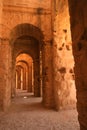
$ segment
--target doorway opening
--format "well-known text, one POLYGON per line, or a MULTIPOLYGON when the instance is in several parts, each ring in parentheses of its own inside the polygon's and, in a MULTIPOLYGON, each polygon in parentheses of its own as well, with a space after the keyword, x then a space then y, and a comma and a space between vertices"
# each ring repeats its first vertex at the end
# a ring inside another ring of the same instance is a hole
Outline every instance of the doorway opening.
POLYGON ((33 64, 33 60, 28 54, 22 53, 23 54, 19 54, 16 58, 16 92, 19 91, 23 91, 31 93, 34 95, 34 77, 33 64))
POLYGON ((13 46, 12 47, 12 95, 14 96, 19 94, 19 95, 24 93, 25 97, 24 95, 25 99, 27 96, 26 96, 28 93, 30 97, 31 95, 35 97, 41 97, 41 102, 42 100, 43 95, 42 88, 42 52, 41 47, 43 42, 42 41, 42 35, 40 30, 36 27, 32 25, 25 23, 26 24, 21 24, 16 26, 13 30, 11 34, 11 42, 13 46))

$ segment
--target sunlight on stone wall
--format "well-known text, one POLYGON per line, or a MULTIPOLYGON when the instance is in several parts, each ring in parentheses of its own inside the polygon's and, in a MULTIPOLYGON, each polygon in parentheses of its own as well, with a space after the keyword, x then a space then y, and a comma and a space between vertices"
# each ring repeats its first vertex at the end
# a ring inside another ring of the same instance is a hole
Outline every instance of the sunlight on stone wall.
POLYGON ((56 8, 55 22, 54 25, 54 39, 56 47, 57 55, 56 53, 55 61, 55 65, 57 69, 56 70, 56 78, 58 95, 60 103, 59 102, 60 108, 60 109, 63 108, 67 108, 71 107, 72 109, 72 106, 75 107, 76 99, 75 81, 74 78, 74 61, 72 53, 72 44, 71 37, 70 26, 69 15, 67 1, 58 1, 56 8))

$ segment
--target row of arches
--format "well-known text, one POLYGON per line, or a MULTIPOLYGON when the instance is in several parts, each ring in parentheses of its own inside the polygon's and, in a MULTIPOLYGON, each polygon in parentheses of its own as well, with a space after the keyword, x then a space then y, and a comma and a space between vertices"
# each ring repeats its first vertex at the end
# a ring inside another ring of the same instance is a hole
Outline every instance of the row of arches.
MULTIPOLYGON (((3 39, 2 37, 0 40, 8 45, 9 42, 11 46, 6 46, 7 48, 6 53, 6 57, 4 54, 5 59, 11 63, 8 63, 10 67, 5 66, 7 62, 3 62, 3 58, 1 58, 1 62, 4 63, 4 68, 1 63, 1 75, 0 80, 2 80, 0 87, 1 86, 7 86, 11 86, 12 90, 12 95, 16 94, 15 93, 15 85, 17 88, 18 84, 18 80, 16 79, 20 74, 21 76, 20 80, 24 81, 28 78, 24 79, 23 77, 24 73, 24 70, 27 70, 27 67, 23 61, 18 63, 16 63, 16 59, 18 55, 23 53, 28 54, 32 57, 33 61, 34 81, 33 83, 35 87, 34 89, 34 93, 36 96, 41 94, 40 93, 40 87, 42 84, 43 94, 43 102, 49 106, 53 106, 58 105, 59 99, 56 95, 58 93, 56 89, 54 89, 58 87, 53 88, 52 86, 55 86, 55 83, 52 82, 53 78, 52 76, 53 74, 52 61, 54 61, 50 57, 49 55, 47 58, 47 53, 50 53, 52 57, 52 39, 43 42, 44 37, 41 30, 35 26, 32 25, 27 23, 22 24, 18 25, 11 30, 9 29, 10 28, 6 29, 11 31, 11 33, 9 37, 10 40, 6 39, 6 37, 3 39), (9 59, 8 53, 11 48, 11 55, 9 54, 11 57, 11 62, 9 59), (5 78, 2 79, 3 76, 4 78, 7 74, 8 72, 8 79, 11 79, 11 82, 5 78), (6 73, 3 69, 6 68, 6 73), (9 71, 10 69, 9 68, 11 67, 11 71, 9 71), (4 82, 6 83, 3 85, 2 81, 3 83, 4 82), (42 68, 41 72, 40 68, 42 68), (41 76, 40 78, 40 74, 42 74, 41 76), (55 101, 56 99, 56 103, 55 105, 55 101), (33 52, 32 50, 33 47, 33 52), (43 52, 42 50, 43 47, 43 52), (49 60, 49 65, 48 63, 49 60)), ((86 0, 83 0, 80 2, 77 0, 77 2, 69 0, 68 0, 70 11, 69 9, 70 14, 72 38, 73 43, 73 52, 75 59, 75 71, 76 77, 77 97, 78 101, 77 103, 79 115, 79 119, 81 124, 81 129, 85 129, 87 128, 86 123, 87 125, 86 118, 87 116, 83 116, 86 115, 86 109, 85 111, 86 105, 86 83, 86 69, 86 49, 84 49, 86 44, 86 28, 87 30, 86 8, 87 4, 86 0), (83 102, 82 98, 83 100, 84 98, 84 104, 83 102), (84 63, 83 61, 85 61, 85 65, 84 63)), ((65 1, 60 1, 59 8, 55 14, 57 13, 61 13, 63 10, 62 5, 63 7, 65 1)), ((56 9, 57 9, 57 3, 59 3, 59 1, 57 0, 55 2, 56 9)), ((4 96, 6 98, 8 90, 6 90, 4 96)), ((5 33, 3 31, 3 37, 7 33, 7 36, 9 31, 5 33)), ((64 27, 64 30, 63 30, 66 35, 67 31, 64 27)), ((56 46, 54 43, 54 49, 57 54, 56 48, 55 50, 56 46)), ((64 44, 62 44, 62 48, 61 47, 59 48, 60 52, 64 45, 64 44)), ((3 52, 4 48, 3 46, 0 51, 3 52)), ((4 103, 5 102, 9 100, 7 98, 6 101, 2 99, 4 103)), ((20 86, 23 87, 23 83, 21 83, 20 86)), ((54 28, 54 36, 56 31, 54 28)), ((4 88, 0 90, 4 92, 4 88)), ((69 51, 69 46, 66 46, 69 51)), ((57 83, 56 79, 55 77, 55 81, 57 83)), ((10 91, 10 87, 9 87, 9 91, 10 91)), ((27 83, 28 82, 24 83, 27 84, 27 83)), ((53 3, 54 5, 54 0, 53 3)), ((61 14, 60 17, 61 19, 61 14)), ((1 105, 3 104, 2 102, 1 105)))
POLYGON ((16 88, 18 89, 27 90, 28 92, 32 92, 34 84, 33 78, 34 80, 33 75, 33 63, 32 59, 29 55, 25 54, 20 54, 16 59, 16 88))
MULTIPOLYGON (((9 59, 9 68, 10 74, 8 75, 12 77, 11 78, 7 79, 11 87, 11 89, 9 88, 9 93, 11 91, 11 96, 14 97, 16 93, 16 88, 25 89, 29 92, 31 88, 33 92, 35 97, 39 97, 42 96, 42 101, 44 105, 50 108, 54 108, 58 110, 61 108, 59 107, 63 108, 63 104, 67 106, 64 107, 68 106, 67 104, 71 105, 71 101, 73 104, 73 96, 70 97, 71 93, 72 93, 70 88, 68 83, 67 83, 63 77, 66 76, 66 68, 62 68, 54 67, 55 63, 54 64, 55 57, 59 60, 55 55, 54 57, 54 47, 56 48, 52 42, 53 42, 51 38, 51 40, 45 39, 44 38, 42 31, 37 27, 28 23, 21 23, 23 24, 19 24, 11 30, 9 37, 8 43, 9 51, 10 58, 9 59), (64 90, 63 83, 65 84, 65 89, 64 90), (62 83, 62 77, 64 81, 62 83), (58 74, 58 77, 55 75, 58 74), (31 59, 33 60, 29 60, 29 58, 31 59), (9 79, 10 79, 12 80, 9 81, 9 79), (65 69, 64 70, 64 71, 61 70, 65 69), (56 73, 53 72, 57 71, 56 72, 56 73), (67 87, 66 84, 67 84, 68 84, 67 87), (65 93, 69 92, 68 93, 68 94, 65 93), (67 97, 64 96, 68 95, 67 96, 67 97), (68 89, 69 91, 66 90, 68 89)), ((9 99, 7 97, 5 98, 9 100, 10 99, 10 95, 9 94, 9 99)))
POLYGON ((36 29, 38 28, 31 26, 33 25, 25 24, 21 24, 23 25, 18 25, 17 27, 13 29, 15 31, 11 32, 11 36, 12 36, 10 41, 12 45, 12 62, 13 80, 13 84, 12 89, 13 89, 12 93, 13 97, 15 95, 16 88, 18 88, 25 90, 27 90, 29 92, 34 92, 34 96, 40 96, 41 94, 41 81, 40 74, 41 74, 40 70, 41 63, 40 65, 41 59, 41 45, 42 45, 41 41, 42 39, 40 35, 41 33, 36 29), (36 32, 36 33, 34 32, 35 30, 36 32), (37 37, 35 36, 38 35, 37 37), (16 78, 15 76, 16 73, 16 78), (16 84, 15 82, 16 79, 16 84), (16 87, 15 89, 15 85, 16 87))
MULTIPOLYGON (((61 95, 58 95, 58 93, 54 87, 54 73, 52 69, 53 69, 53 62, 52 45, 52 41, 47 41, 44 42, 43 38, 44 38, 42 33, 40 29, 30 24, 25 23, 23 24, 17 25, 12 31, 10 35, 11 52, 12 58, 12 71, 11 69, 12 75, 12 96, 15 96, 16 91, 16 87, 18 89, 27 90, 27 92, 33 92, 35 97, 39 97, 42 96, 42 101, 44 105, 51 108, 55 108, 60 109, 61 104, 64 102, 67 104, 67 100, 65 101, 65 100, 63 101, 64 95, 62 95, 64 90, 65 96, 68 91, 68 98, 67 96, 66 99, 71 98, 69 102, 69 104, 74 101, 76 97, 73 98, 73 94, 70 98, 72 88, 71 91, 67 85, 68 90, 67 89, 63 90, 60 90, 61 95), (59 103, 58 104, 58 100, 60 100, 61 103, 59 103), (62 98, 59 98, 60 97, 62 98)), ((60 71, 61 73, 63 72, 61 71, 60 71)), ((59 85, 58 83, 57 86, 59 85)), ((63 75, 65 75, 64 73, 63 75)), ((63 82, 62 80, 61 82, 63 82)))

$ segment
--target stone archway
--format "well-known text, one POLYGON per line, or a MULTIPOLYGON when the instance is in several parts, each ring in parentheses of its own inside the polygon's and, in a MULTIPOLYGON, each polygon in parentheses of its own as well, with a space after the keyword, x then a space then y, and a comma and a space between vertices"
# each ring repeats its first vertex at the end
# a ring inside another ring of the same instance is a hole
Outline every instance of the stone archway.
MULTIPOLYGON (((21 24, 14 28, 11 34, 11 44, 13 44, 12 49, 12 58, 13 64, 12 66, 14 67, 12 67, 14 71, 13 73, 13 77, 16 77, 15 76, 15 64, 16 56, 22 53, 27 53, 33 57, 34 68, 34 72, 35 78, 34 76, 35 85, 34 83, 35 88, 35 92, 34 95, 36 96, 40 96, 40 80, 39 82, 40 76, 40 65, 39 61, 40 63, 39 58, 40 53, 39 50, 40 52, 40 47, 42 44, 41 40, 42 41, 43 40, 41 35, 42 35, 39 29, 38 28, 33 26, 34 25, 25 24, 21 24), (35 31, 37 32, 34 32, 35 31)), ((15 79, 13 78, 13 96, 15 93, 15 88, 14 90, 15 86, 15 79)))
POLYGON ((30 55, 33 59, 34 68, 33 66, 34 72, 34 94, 36 97, 41 95, 41 84, 42 86, 43 104, 48 107, 50 108, 51 106, 53 109, 54 105, 54 97, 53 93, 52 76, 52 56, 51 54, 52 50, 51 41, 47 41, 44 43, 43 35, 40 29, 30 24, 25 23, 23 24, 18 25, 12 29, 10 36, 10 42, 12 49, 12 68, 13 72, 12 75, 13 79, 12 84, 12 94, 15 95, 15 63, 16 57, 20 54, 25 53, 30 55), (40 71, 40 68, 42 68, 42 71, 40 71))
POLYGON ((26 66, 24 67, 25 69, 25 77, 24 75, 25 82, 25 86, 27 87, 25 87, 27 91, 28 92, 32 92, 34 86, 33 85, 33 78, 34 80, 33 75, 33 59, 27 54, 23 53, 23 54, 18 55, 16 59, 16 67, 17 65, 26 66), (26 65, 23 65, 24 64, 26 65))
MULTIPOLYGON (((4 51, 5 51, 5 55, 3 55, 4 59, 2 60, 5 66, 5 69, 3 69, 3 74, 1 74, 1 77, 3 77, 3 75, 7 75, 6 78, 7 76, 6 80, 4 77, 4 83, 3 81, 0 83, 4 84, 1 86, 7 86, 2 88, 6 90, 3 90, 2 96, 3 94, 5 97, 1 96, 1 107, 6 109, 10 104, 11 98, 11 92, 13 97, 15 94, 15 88, 16 84, 15 81, 16 81, 15 77, 15 73, 16 67, 15 69, 16 58, 19 54, 24 53, 29 54, 34 60, 35 79, 36 84, 35 87, 35 96, 40 96, 40 91, 36 91, 39 89, 40 89, 40 79, 43 90, 42 88, 43 94, 43 103, 46 107, 53 108, 55 103, 54 102, 53 88, 52 73, 53 73, 52 68, 52 41, 48 39, 44 39, 44 37, 42 31, 37 27, 33 25, 26 23, 22 24, 20 24, 15 27, 11 30, 7 31, 9 32, 10 31, 10 35, 8 34, 8 39, 6 36, 6 39, 2 39, 2 44, 1 52, 4 51), (4 61, 5 58, 7 62, 4 61), (41 65, 43 67, 40 67, 40 63, 41 65), (42 75, 40 78, 40 74, 42 74, 42 75), (33 47, 33 52, 32 49, 32 45, 33 47), (40 72, 40 68, 42 69, 40 72), (20 44, 21 42, 21 46, 20 44)), ((3 68, 2 66, 1 68, 3 68)))

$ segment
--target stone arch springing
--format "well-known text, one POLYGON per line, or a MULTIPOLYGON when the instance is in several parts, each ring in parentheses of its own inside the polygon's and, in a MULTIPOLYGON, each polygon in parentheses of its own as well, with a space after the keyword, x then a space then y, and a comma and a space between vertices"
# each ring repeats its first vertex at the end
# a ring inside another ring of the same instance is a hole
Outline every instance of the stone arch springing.
POLYGON ((31 24, 27 23, 22 23, 24 24, 20 24, 13 28, 10 34, 10 38, 11 44, 13 42, 20 37, 25 35, 30 37, 34 37, 36 39, 40 42, 42 43, 40 44, 42 44, 44 36, 43 35, 40 29, 37 27, 31 24))

